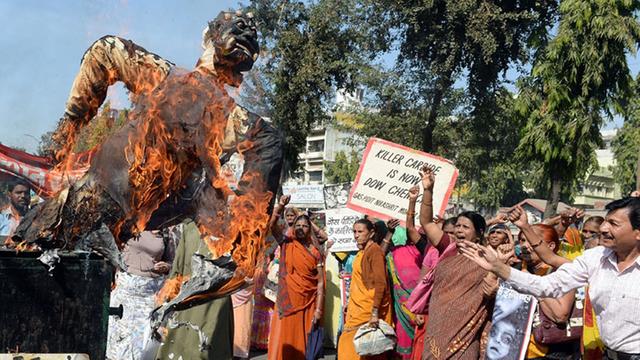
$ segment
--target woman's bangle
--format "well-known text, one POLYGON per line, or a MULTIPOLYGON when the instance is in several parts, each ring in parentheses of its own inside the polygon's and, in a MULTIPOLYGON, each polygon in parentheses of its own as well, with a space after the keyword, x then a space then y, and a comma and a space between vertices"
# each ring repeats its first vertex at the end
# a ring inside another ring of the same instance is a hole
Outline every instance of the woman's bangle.
POLYGON ((316 267, 317 266, 319 268, 325 267, 324 266, 324 264, 322 263, 317 263, 316 267))
POLYGON ((410 211, 405 214, 408 216, 415 216, 415 212, 414 211, 410 211))

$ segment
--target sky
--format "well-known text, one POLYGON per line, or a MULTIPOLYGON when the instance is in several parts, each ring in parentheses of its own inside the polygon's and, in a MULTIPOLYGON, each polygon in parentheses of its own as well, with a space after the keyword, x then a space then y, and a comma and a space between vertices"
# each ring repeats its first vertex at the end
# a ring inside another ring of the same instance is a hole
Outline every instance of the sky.
MULTIPOLYGON (((41 134, 54 129, 63 112, 70 88, 85 50, 96 40, 105 35, 117 35, 128 39, 184 68, 192 68, 201 52, 200 43, 202 30, 208 21, 214 18, 220 11, 238 7, 239 0, 61 0, 54 1, 39 0, 22 0, 18 1, 0 1, 0 23, 4 24, 0 38, 0 135, 0 143, 36 152, 41 134)), ((108 97, 115 108, 129 107, 127 96, 121 84, 111 88, 108 97)), ((629 63, 634 76, 638 74, 639 62, 637 57, 629 57, 629 63)), ((620 118, 608 124, 604 128, 620 127, 620 118)), ((506 78, 516 77, 517 73, 511 68, 506 78)), ((462 79, 456 86, 464 86, 462 79)))
MULTIPOLYGON (((0 22, 3 26, 0 38, 0 142, 6 145, 24 148, 31 152, 36 150, 41 134, 54 129, 64 110, 64 106, 73 80, 78 70, 82 55, 93 42, 104 35, 117 35, 131 40, 181 67, 192 68, 200 54, 201 33, 206 24, 222 10, 237 8, 239 0, 145 0, 130 1, 118 0, 22 0, 0 2, 0 22)), ((116 86, 109 94, 113 106, 118 108, 129 105, 123 86, 116 86)))

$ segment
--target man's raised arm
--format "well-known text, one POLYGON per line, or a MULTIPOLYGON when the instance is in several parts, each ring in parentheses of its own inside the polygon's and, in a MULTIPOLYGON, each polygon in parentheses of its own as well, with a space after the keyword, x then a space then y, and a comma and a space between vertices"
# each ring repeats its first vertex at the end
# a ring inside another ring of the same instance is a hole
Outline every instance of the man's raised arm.
POLYGON ((533 275, 514 269, 507 265, 496 251, 491 247, 465 241, 459 249, 464 256, 475 262, 484 269, 492 272, 512 285, 520 292, 532 295, 538 297, 550 297, 557 298, 574 289, 587 285, 589 273, 588 268, 589 256, 597 255, 593 251, 589 251, 583 255, 578 257, 572 262, 563 265, 551 274, 544 276, 533 275))

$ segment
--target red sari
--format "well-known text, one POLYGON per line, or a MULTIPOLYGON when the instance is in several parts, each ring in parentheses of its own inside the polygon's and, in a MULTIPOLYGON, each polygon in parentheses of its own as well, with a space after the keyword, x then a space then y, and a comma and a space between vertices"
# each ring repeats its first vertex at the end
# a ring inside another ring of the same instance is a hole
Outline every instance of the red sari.
POLYGON ((320 252, 314 247, 310 250, 298 241, 286 239, 281 246, 278 287, 278 294, 275 311, 272 319, 268 350, 268 360, 275 360, 283 359, 288 360, 305 359, 305 351, 307 336, 311 329, 317 295, 318 269, 317 264, 322 261, 320 252))

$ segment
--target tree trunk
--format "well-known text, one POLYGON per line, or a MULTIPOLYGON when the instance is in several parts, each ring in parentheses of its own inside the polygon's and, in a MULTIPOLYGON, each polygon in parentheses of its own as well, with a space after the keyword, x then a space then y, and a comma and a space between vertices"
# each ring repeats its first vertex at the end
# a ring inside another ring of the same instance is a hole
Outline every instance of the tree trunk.
POLYGON ((560 194, 562 186, 562 180, 553 173, 551 181, 551 190, 548 196, 543 218, 547 218, 551 217, 556 214, 560 198, 560 194))
POLYGON ((433 152, 433 133, 436 123, 435 116, 431 116, 431 111, 427 123, 422 130, 422 149, 424 152, 431 153, 433 152))
POLYGON ((428 153, 432 153, 434 151, 433 144, 433 132, 436 125, 438 113, 446 92, 448 91, 452 84, 451 78, 453 71, 449 69, 437 82, 437 86, 434 91, 428 116, 425 126, 422 130, 422 150, 428 153))

